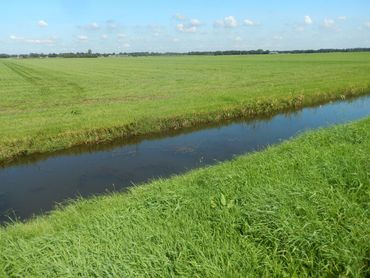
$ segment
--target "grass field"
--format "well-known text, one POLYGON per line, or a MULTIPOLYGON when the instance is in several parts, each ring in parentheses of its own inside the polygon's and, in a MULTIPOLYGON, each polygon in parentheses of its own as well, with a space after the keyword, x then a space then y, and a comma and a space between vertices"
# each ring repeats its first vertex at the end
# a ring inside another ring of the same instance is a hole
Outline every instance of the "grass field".
POLYGON ((268 113, 296 106, 306 105, 341 96, 369 93, 370 53, 337 53, 335 54, 203 57, 108 58, 104 59, 32 59, 26 60, 4 59, 0 60, 0 162, 8 161, 16 157, 37 152, 45 152, 58 150, 81 144, 103 142, 116 138, 162 131, 194 125, 205 122, 216 122, 222 119, 268 113))
POLYGON ((310 133, 278 146, 216 166, 191 172, 185 175, 135 188, 129 192, 86 200, 80 200, 47 216, 37 218, 26 224, 16 224, 0 229, 0 276, 29 277, 174 277, 306 277, 367 277, 370 273, 370 220, 369 216, 370 182, 369 176, 370 164, 370 118, 359 122, 310 133))

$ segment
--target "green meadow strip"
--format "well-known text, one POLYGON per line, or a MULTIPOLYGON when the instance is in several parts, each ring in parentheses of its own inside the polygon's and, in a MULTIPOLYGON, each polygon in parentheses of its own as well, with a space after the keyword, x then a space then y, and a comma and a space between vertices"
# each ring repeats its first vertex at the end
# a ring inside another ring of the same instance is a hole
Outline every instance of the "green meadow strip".
POLYGON ((86 144, 108 143, 118 138, 125 138, 169 131, 243 117, 250 118, 322 103, 326 101, 362 95, 369 93, 370 53, 338 53, 334 54, 237 56, 219 57, 166 57, 87 59, 36 59, 18 60, 6 59, 0 61, 0 164, 5 164, 20 157, 37 153, 46 153, 86 144))

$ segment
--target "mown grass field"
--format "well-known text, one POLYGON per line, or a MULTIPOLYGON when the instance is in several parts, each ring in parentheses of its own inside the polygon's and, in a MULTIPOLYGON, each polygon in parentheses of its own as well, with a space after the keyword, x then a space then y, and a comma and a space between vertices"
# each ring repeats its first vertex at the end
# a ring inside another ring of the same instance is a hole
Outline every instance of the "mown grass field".
POLYGON ((0 276, 30 277, 238 277, 367 277, 370 273, 370 212, 369 208, 370 192, 370 118, 359 122, 308 133, 293 140, 257 153, 238 158, 230 162, 199 170, 167 180, 161 180, 132 189, 127 193, 117 194, 86 200, 79 200, 65 208, 54 211, 51 215, 37 218, 25 224, 16 224, 0 229, 0 276))
POLYGON ((8 161, 16 157, 37 152, 45 152, 58 150, 81 144, 104 142, 117 138, 181 128, 206 122, 216 122, 222 119, 268 113, 296 106, 306 105, 342 96, 362 94, 370 91, 369 83, 370 69, 370 53, 338 53, 332 54, 205 57, 164 57, 88 59, 31 59, 27 60, 5 59, 0 60, 0 162, 8 161))

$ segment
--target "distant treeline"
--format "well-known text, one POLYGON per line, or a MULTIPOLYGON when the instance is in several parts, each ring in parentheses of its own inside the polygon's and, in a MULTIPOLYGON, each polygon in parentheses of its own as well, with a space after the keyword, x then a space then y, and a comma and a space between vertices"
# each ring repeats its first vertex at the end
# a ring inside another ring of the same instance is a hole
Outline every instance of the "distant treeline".
POLYGON ((45 54, 41 53, 17 54, 0 54, 0 58, 97 58, 101 57, 122 56, 140 57, 145 56, 184 56, 189 55, 210 56, 233 55, 255 55, 262 54, 260 55, 273 54, 300 54, 321 53, 344 52, 370 52, 370 48, 348 48, 344 49, 329 49, 307 50, 298 50, 276 51, 265 50, 261 49, 255 50, 240 50, 218 51, 195 51, 183 53, 173 52, 167 52, 163 53, 155 52, 138 52, 102 53, 92 53, 91 49, 87 52, 65 53, 53 53, 45 54))
POLYGON ((348 48, 344 49, 327 49, 309 50, 299 50, 281 51, 277 51, 278 53, 287 54, 295 54, 314 53, 323 53, 342 52, 370 52, 370 48, 348 48))

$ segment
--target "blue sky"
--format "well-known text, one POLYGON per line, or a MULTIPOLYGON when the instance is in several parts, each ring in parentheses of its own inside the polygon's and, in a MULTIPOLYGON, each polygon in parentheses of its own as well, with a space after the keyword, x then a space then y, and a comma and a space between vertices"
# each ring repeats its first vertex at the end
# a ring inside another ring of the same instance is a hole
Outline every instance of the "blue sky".
POLYGON ((247 50, 260 48, 273 50, 364 47, 370 47, 370 0, 309 0, 294 1, 274 0, 255 1, 239 0, 141 0, 129 1, 107 0, 1 0, 0 35, 0 53, 58 52, 85 51, 90 48, 95 52, 176 51, 245 49, 247 50))

